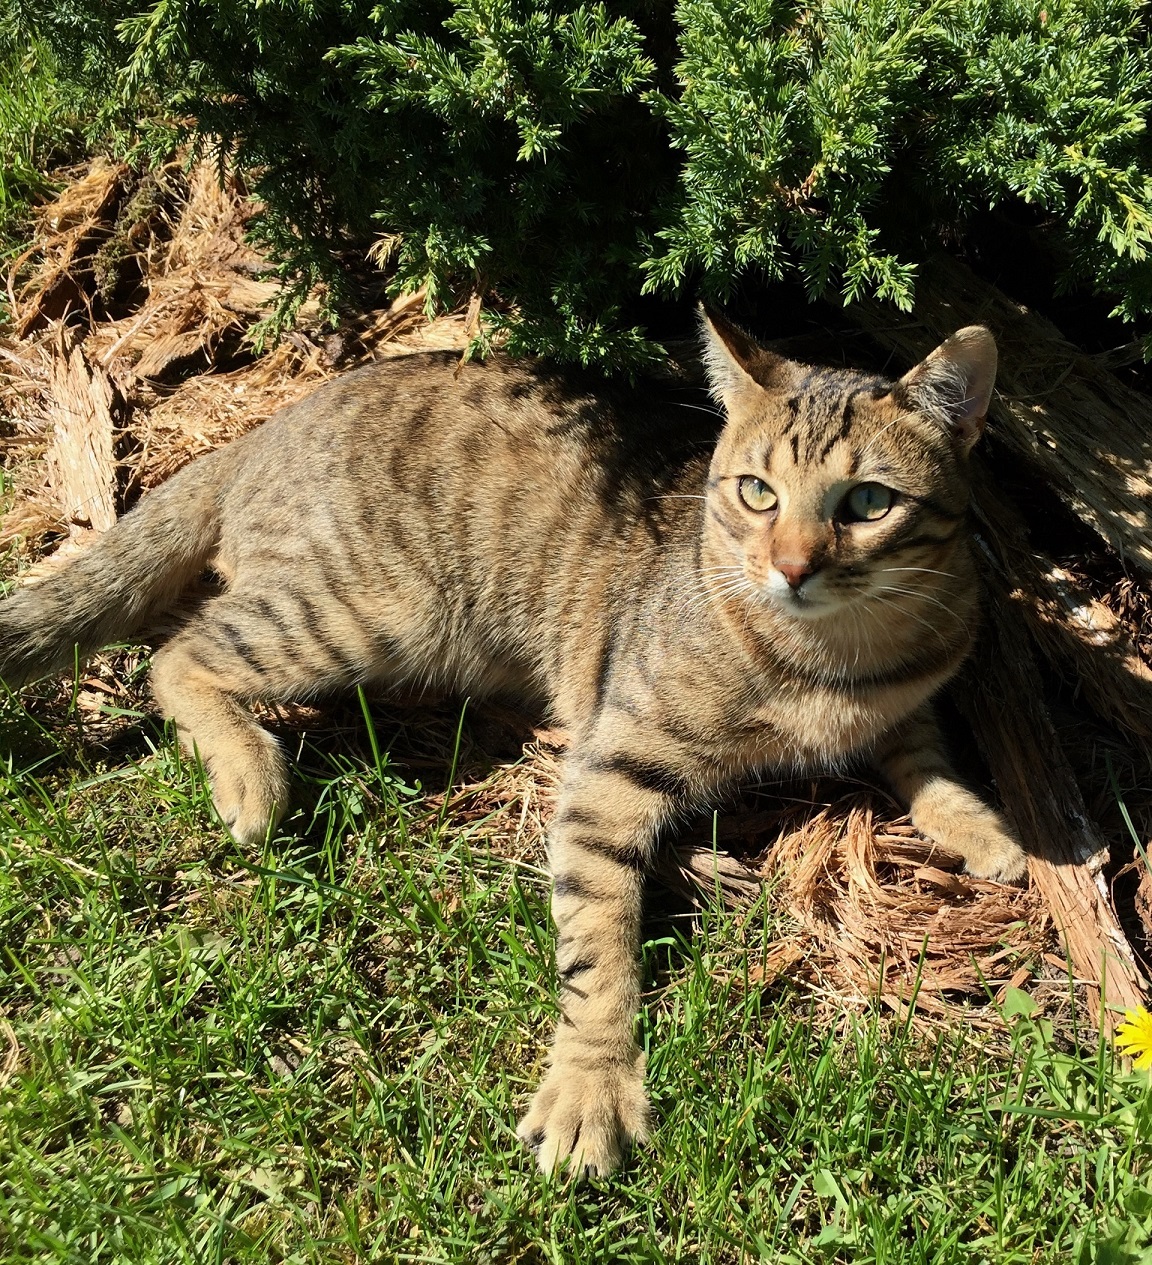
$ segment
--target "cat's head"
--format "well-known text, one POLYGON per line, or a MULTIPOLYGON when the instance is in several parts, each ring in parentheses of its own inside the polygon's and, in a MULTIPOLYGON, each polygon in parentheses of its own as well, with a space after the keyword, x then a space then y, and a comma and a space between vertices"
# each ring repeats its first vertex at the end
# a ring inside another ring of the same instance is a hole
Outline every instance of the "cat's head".
POLYGON ((897 382, 862 373, 803 365, 770 353, 720 316, 704 315, 704 357, 712 391, 728 418, 711 463, 708 493, 708 551, 716 574, 730 568, 729 591, 762 597, 779 610, 801 619, 823 619, 867 601, 885 603, 938 586, 963 538, 969 493, 968 454, 983 430, 996 372, 997 354, 992 334, 979 325, 961 329, 897 382))

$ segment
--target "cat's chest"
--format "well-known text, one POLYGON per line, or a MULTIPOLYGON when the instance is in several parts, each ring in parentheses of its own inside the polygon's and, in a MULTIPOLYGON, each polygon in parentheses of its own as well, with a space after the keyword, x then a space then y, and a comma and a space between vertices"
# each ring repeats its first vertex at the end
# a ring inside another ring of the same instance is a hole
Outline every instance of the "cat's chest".
POLYGON ((726 730, 713 735, 719 763, 728 763, 732 776, 751 769, 778 769, 782 771, 815 771, 868 751, 920 706, 934 690, 936 682, 921 682, 882 689, 822 688, 781 686, 767 698, 749 699, 734 717, 730 711, 726 730))
POLYGON ((729 731, 727 739, 718 735, 721 744, 732 743, 734 761, 747 767, 814 770, 868 752, 927 701, 954 674, 964 647, 959 645, 949 654, 891 656, 877 663, 846 664, 842 670, 827 669, 820 677, 779 663, 765 662, 761 673, 716 673, 729 731))
POLYGON ((916 707, 921 700, 901 690, 898 698, 890 691, 781 687, 771 698, 750 708, 743 728, 747 743, 753 748, 760 747, 775 761, 808 765, 839 759, 871 746, 916 707))

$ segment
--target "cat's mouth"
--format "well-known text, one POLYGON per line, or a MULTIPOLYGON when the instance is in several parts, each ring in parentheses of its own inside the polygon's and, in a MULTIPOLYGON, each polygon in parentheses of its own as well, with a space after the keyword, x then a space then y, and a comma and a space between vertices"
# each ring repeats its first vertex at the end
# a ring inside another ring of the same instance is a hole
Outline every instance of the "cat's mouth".
POLYGON ((791 583, 781 572, 771 571, 760 590, 771 603, 786 614, 803 619, 819 619, 831 614, 843 605, 842 599, 827 592, 820 573, 816 573, 795 584, 791 583))

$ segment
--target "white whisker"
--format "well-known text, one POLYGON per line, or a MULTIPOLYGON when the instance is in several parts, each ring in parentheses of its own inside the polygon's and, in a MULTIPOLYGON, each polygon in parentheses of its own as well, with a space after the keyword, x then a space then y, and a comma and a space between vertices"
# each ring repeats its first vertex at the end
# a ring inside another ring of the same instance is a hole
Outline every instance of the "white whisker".
POLYGON ((938 627, 922 617, 910 612, 894 600, 882 597, 878 595, 873 595, 874 599, 882 605, 890 605, 898 609, 904 618, 910 618, 920 624, 934 635, 945 649, 951 648, 938 627))
POLYGON ((897 595, 929 603, 938 607, 965 628, 968 627, 958 614, 943 602, 931 595, 918 590, 909 589, 894 585, 886 585, 875 591, 874 596, 883 593, 893 593, 897 595))
POLYGON ((712 416, 722 420, 725 418, 724 412, 714 407, 708 407, 677 401, 671 402, 677 407, 704 412, 712 416))
POLYGON ((959 578, 953 573, 921 567, 887 567, 878 569, 879 572, 918 572, 937 575, 952 579, 959 578))

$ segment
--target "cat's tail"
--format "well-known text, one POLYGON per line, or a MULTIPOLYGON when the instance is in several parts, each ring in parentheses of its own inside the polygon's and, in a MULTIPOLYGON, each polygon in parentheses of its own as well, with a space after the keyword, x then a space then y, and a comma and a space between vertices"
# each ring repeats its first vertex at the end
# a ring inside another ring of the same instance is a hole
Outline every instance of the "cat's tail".
POLYGON ((225 448, 193 462, 143 499, 77 559, 42 581, 0 602, 0 679, 11 689, 73 664, 78 649, 81 657, 134 634, 170 605, 205 568, 218 540, 219 504, 229 449, 225 448))

